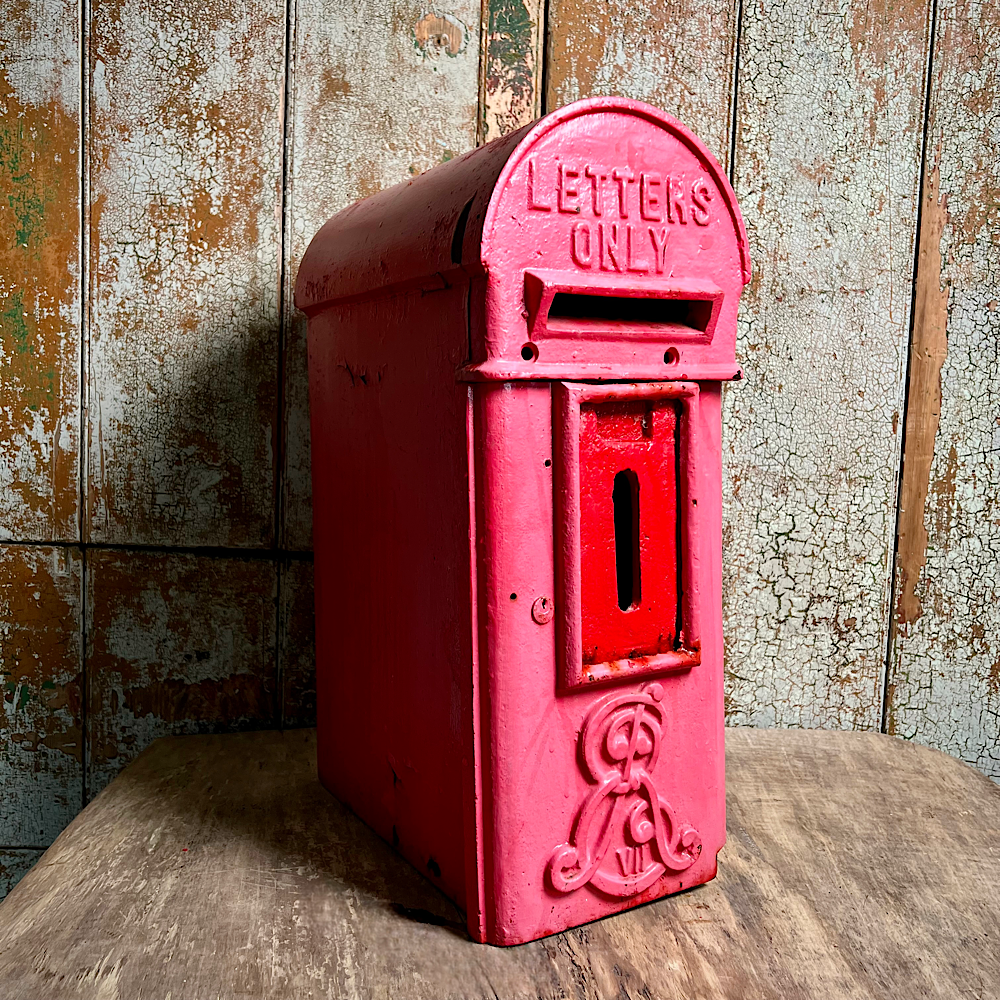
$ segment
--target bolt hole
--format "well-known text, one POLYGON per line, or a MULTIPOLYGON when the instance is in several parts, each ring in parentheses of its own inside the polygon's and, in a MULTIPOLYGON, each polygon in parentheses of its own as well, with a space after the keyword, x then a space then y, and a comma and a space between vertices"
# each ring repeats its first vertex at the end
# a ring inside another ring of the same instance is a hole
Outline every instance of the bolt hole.
POLYGON ((676 364, 679 360, 679 352, 674 348, 669 348, 664 354, 664 364, 676 364))
POLYGON ((544 462, 544 466, 547 468, 551 467, 552 463, 551 459, 546 459, 544 462))
POLYGON ((515 593, 511 593, 510 596, 510 600, 514 601, 515 600, 517 599, 517 594, 515 593))
POLYGON ((538 353, 537 347, 533 344, 527 343, 523 345, 521 352, 521 356, 524 361, 537 361, 538 353))

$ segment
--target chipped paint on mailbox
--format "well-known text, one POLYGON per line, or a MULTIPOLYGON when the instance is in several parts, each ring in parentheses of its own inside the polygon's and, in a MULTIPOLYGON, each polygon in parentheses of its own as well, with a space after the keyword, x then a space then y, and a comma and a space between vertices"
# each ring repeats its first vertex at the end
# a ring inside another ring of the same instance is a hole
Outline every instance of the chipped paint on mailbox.
POLYGON ((409 182, 353 205, 331 219, 314 239, 299 271, 295 301, 308 315, 314 465, 319 763, 321 780, 464 908, 474 938, 504 945, 530 940, 710 880, 724 839, 721 595, 721 381, 739 376, 734 353, 738 299, 751 270, 736 198, 714 157, 681 123, 646 104, 601 98, 577 103, 409 182))

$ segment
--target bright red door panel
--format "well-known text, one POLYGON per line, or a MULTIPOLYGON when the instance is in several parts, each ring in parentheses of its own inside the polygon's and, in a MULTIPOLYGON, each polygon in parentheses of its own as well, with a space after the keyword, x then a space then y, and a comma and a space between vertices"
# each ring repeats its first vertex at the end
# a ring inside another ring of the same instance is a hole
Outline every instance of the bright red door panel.
POLYGON ((641 400, 583 403, 580 414, 579 462, 580 480, 580 548, 583 664, 593 664, 671 652, 676 646, 679 615, 678 517, 677 500, 678 454, 678 404, 673 400, 641 400))

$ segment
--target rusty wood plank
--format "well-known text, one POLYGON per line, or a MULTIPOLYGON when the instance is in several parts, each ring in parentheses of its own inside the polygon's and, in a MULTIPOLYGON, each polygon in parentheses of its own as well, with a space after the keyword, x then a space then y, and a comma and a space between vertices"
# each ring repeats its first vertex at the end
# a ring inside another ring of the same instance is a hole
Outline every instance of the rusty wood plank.
POLYGON ((482 144, 507 134, 531 122, 541 114, 541 84, 545 28, 545 0, 482 0, 482 21, 478 144, 482 144))
POLYGON ((41 856, 43 851, 39 849, 0 848, 0 900, 4 897, 30 869, 41 856))
MULTIPOLYGON (((475 146, 477 125, 480 4, 471 0, 455 0, 445 8, 393 0, 301 0, 295 4, 294 52, 290 152, 286 196, 288 227, 286 279, 290 290, 300 259, 313 235, 327 218, 352 202, 413 176, 475 146)), ((283 525, 283 545, 296 551, 312 547, 304 318, 293 310, 289 290, 286 321, 283 525)))
POLYGON ((88 795, 94 795, 151 741, 166 734, 213 732, 278 726, 275 647, 276 570, 271 560, 248 560, 177 553, 153 553, 124 550, 89 552, 86 589, 88 702, 88 795))
POLYGON ((735 186, 745 213, 755 272, 742 304, 738 353, 749 377, 726 393, 725 583, 729 719, 739 724, 851 728, 879 727, 889 612, 891 566, 923 119, 929 16, 927 2, 860 5, 838 0, 820 10, 812 4, 767 2, 744 5, 738 87, 735 186))
POLYGON ((65 547, 0 545, 0 688, 2 692, 0 723, 0 845, 35 847, 50 843, 81 807, 83 796, 82 704, 82 558, 78 549, 65 547))
POLYGON ((277 0, 184 0, 171 4, 101 3, 90 7, 90 222, 89 289, 90 331, 88 385, 89 428, 87 509, 89 540, 100 542, 265 547, 273 544, 276 482, 279 248, 285 5, 277 0))
POLYGON ((315 612, 313 588, 313 561, 285 559, 280 566, 278 637, 278 661, 281 686, 281 723, 283 727, 315 726, 316 721, 315 652, 315 612))
POLYGON ((79 540, 80 211, 79 196, 80 143, 79 18, 76 3, 69 0, 36 0, 6 7, 0 25, 0 386, 0 538, 72 541, 79 540))
POLYGON ((704 0, 612 0, 597 5, 576 0, 548 0, 548 22, 546 110, 552 110, 577 99, 595 95, 617 95, 648 101, 681 119, 701 137, 723 165, 728 166, 730 146, 731 98, 735 53, 737 3, 731 0, 721 3, 704 0))
POLYGON ((967 0, 938 2, 921 222, 898 546, 894 641, 886 706, 888 731, 945 749, 1000 780, 1000 407, 1000 163, 996 151, 1000 143, 1000 8, 967 0))

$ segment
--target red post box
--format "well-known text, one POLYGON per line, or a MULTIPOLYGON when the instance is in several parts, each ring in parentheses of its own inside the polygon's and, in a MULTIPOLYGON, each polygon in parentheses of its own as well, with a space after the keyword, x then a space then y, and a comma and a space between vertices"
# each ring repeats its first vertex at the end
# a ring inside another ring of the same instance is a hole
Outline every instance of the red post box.
POLYGON ((750 272, 745 233, 734 194, 713 155, 681 123, 649 105, 602 97, 571 104, 530 126, 339 212, 316 235, 299 271, 295 303, 307 313, 314 483, 319 766, 322 782, 461 906, 474 939, 500 944, 523 943, 712 879, 725 837, 721 617, 721 382, 741 375, 735 361, 736 305, 750 272))

